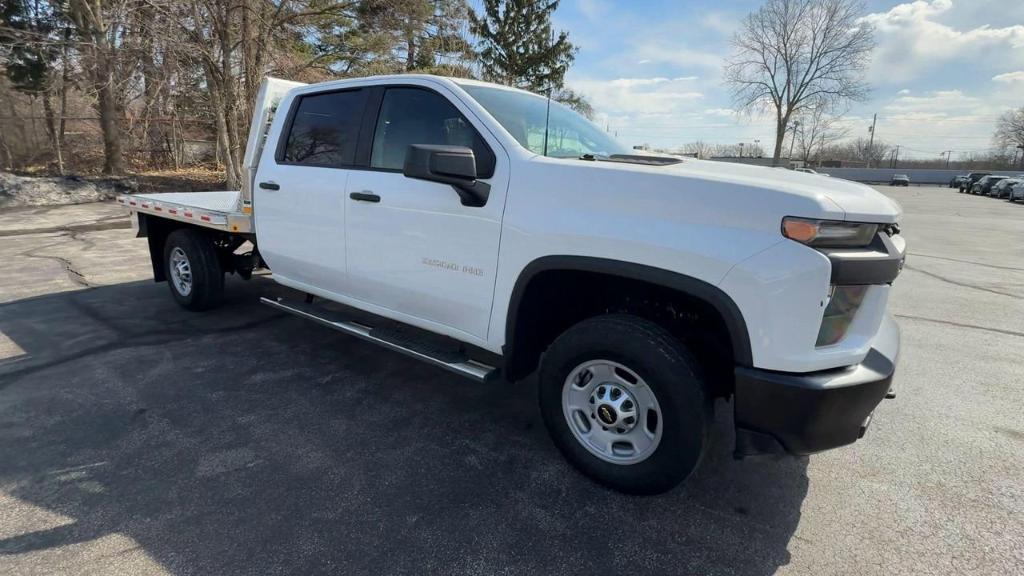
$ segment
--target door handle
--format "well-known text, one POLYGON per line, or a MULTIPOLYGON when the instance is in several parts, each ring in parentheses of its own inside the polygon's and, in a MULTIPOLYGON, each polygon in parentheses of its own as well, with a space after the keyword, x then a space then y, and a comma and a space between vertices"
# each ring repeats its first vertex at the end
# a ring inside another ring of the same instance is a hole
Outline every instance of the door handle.
POLYGON ((279 190, 280 186, 273 182, 259 182, 259 188, 267 190, 279 190))
POLYGON ((354 200, 361 201, 376 203, 380 202, 381 198, 380 196, 371 192, 367 191, 365 192, 354 192, 350 193, 350 198, 354 200))

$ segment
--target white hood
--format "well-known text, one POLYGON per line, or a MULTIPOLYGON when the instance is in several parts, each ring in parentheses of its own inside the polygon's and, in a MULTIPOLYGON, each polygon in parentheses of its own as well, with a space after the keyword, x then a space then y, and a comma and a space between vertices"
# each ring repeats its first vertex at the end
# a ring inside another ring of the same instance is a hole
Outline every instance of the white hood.
POLYGON ((773 189, 814 198, 823 195, 837 205, 845 214, 845 219, 851 221, 882 222, 896 222, 902 217, 902 209, 896 202, 869 186, 851 181, 827 176, 803 173, 781 168, 772 168, 734 163, 687 159, 682 163, 668 168, 683 174, 744 185, 773 189))
MULTIPOLYGON (((869 186, 847 180, 821 175, 803 173, 781 168, 773 168, 726 162, 707 161, 686 158, 679 164, 664 166, 654 166, 646 164, 594 162, 591 166, 612 170, 666 176, 677 176, 714 182, 721 188, 752 189, 769 190, 792 196, 806 198, 819 205, 827 204, 828 217, 839 218, 851 221, 890 223, 898 222, 902 215, 902 209, 896 202, 869 186)), ((818 217, 808 213, 807 217, 818 217)))

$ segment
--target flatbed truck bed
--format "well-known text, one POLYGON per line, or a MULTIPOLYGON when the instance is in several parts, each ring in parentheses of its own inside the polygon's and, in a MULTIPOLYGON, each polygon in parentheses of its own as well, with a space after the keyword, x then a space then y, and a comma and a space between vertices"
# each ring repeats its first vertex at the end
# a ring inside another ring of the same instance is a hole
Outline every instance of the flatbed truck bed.
POLYGON ((250 209, 241 208, 241 191, 213 191, 209 192, 182 192, 122 195, 117 198, 117 202, 129 209, 134 224, 137 228, 138 214, 145 214, 157 217, 180 221, 198 226, 236 234, 249 234, 253 232, 253 217, 250 209))

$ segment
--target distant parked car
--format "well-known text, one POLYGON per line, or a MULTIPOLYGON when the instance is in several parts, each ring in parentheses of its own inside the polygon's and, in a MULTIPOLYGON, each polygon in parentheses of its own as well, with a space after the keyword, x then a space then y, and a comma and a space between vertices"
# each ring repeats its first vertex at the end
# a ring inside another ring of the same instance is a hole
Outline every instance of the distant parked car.
POLYGON ((894 174, 890 181, 890 186, 909 186, 910 182, 909 176, 905 174, 894 174))
POLYGON ((829 173, 821 173, 809 168, 796 168, 795 171, 805 173, 818 175, 823 176, 829 176, 829 173))
POLYGON ((1016 177, 1012 177, 1006 178, 994 184, 991 188, 989 195, 996 198, 1001 198, 1008 197, 1011 188, 1018 183, 1022 181, 1022 177, 1018 176, 1016 177))
POLYGON ((952 178, 949 184, 949 188, 960 188, 963 182, 967 180, 968 176, 966 175, 957 175, 952 178))
POLYGON ((989 175, 981 178, 972 186, 971 191, 972 194, 981 195, 988 195, 992 187, 998 182, 1007 178, 1006 176, 993 175, 989 175))
POLYGON ((1021 181, 1011 187, 1009 194, 1009 202, 1015 202, 1019 200, 1024 201, 1024 178, 1021 181))
POLYGON ((959 186, 959 190, 961 193, 966 192, 971 192, 974 184, 984 177, 991 174, 988 172, 970 172, 964 179, 959 186))

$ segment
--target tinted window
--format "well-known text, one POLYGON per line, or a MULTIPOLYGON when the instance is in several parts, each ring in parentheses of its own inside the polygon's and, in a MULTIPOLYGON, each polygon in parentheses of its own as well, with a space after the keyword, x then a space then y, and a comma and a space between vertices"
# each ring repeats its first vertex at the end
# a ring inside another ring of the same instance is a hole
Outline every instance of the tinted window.
POLYGON ((354 163, 355 154, 365 95, 361 90, 308 95, 301 97, 293 118, 282 160, 291 163, 332 167, 350 165, 354 163))
POLYGON ((402 170, 407 149, 411 144, 426 144, 464 146, 472 148, 476 157, 477 173, 482 178, 493 176, 494 156, 475 130, 450 101, 438 94, 428 90, 413 88, 391 88, 385 92, 375 131, 371 157, 371 167, 402 170))

